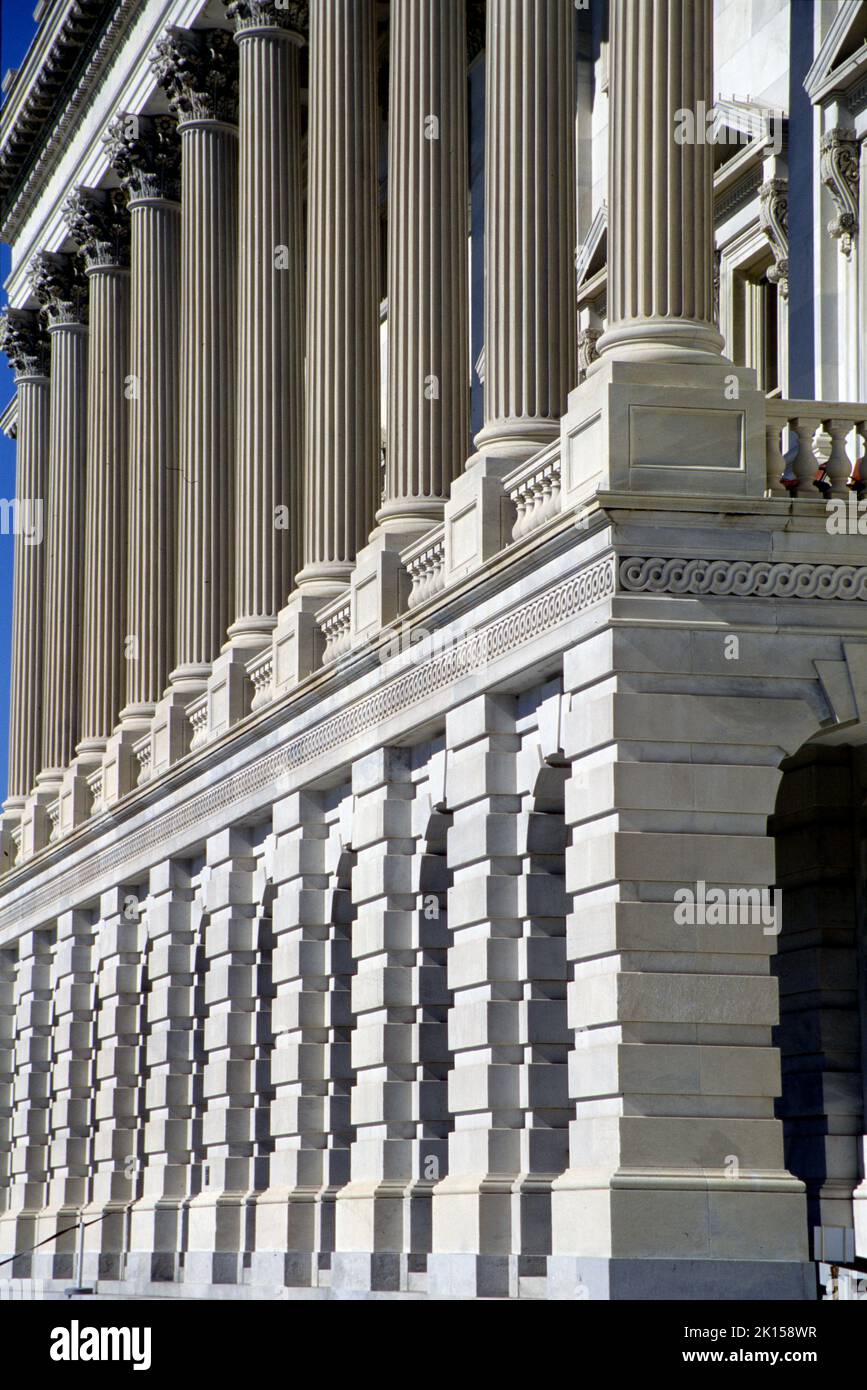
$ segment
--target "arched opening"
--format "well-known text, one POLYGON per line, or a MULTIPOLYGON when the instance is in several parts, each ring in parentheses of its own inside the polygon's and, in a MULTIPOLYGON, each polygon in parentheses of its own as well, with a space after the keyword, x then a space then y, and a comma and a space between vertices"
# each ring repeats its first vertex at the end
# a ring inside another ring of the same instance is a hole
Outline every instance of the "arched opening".
POLYGON ((781 1058, 781 1094, 775 1110, 783 1123, 786 1167, 806 1185, 810 1252, 817 1262, 867 1271, 867 1249, 856 1250, 853 1194, 863 1178, 864 1088, 865 991, 864 788, 864 750, 843 746, 807 745, 782 765, 783 774, 769 831, 776 841, 777 888, 781 891, 781 918, 773 971, 779 980, 780 1020, 773 1037, 781 1058))

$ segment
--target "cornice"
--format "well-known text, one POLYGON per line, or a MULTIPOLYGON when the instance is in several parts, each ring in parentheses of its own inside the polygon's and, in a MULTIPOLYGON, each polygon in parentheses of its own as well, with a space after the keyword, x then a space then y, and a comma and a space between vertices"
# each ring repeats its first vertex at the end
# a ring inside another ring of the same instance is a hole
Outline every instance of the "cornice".
POLYGON ((69 140, 83 113, 93 105, 121 44, 148 0, 92 0, 71 0, 67 7, 70 12, 89 4, 97 13, 91 26, 77 32, 77 39, 61 33, 48 51, 41 54, 34 44, 34 61, 41 65, 31 73, 27 62, 18 77, 0 119, 0 233, 5 241, 14 241, 43 188, 68 147, 69 140), (27 87, 18 96, 18 83, 30 79, 27 87), (49 72, 53 80, 45 87, 49 72))

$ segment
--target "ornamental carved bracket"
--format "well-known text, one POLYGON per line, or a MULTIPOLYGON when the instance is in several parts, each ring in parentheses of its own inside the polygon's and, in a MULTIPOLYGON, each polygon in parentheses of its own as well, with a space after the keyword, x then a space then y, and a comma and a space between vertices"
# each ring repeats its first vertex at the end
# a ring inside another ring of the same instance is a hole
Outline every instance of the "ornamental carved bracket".
POLYGON ((0 317, 0 350, 4 353, 17 376, 47 376, 49 372, 50 343, 39 315, 33 311, 7 308, 0 317))
POLYGON ((851 257, 855 237, 859 229, 858 210, 859 206, 860 156, 859 142, 851 131, 841 128, 836 128, 827 132, 822 139, 821 154, 821 171, 822 183, 828 188, 837 209, 837 216, 828 223, 828 231, 833 238, 839 240, 841 251, 847 258, 851 257))
POLYGON ((153 116, 121 115, 111 124, 104 142, 108 158, 130 199, 152 197, 178 201, 180 197, 181 150, 174 117, 163 115, 153 116))
POLYGON ((309 26, 309 0, 232 0, 226 5, 227 17, 234 21, 237 33, 242 33, 247 29, 265 27, 278 28, 289 33, 306 36, 309 26))
POLYGON ((586 376, 591 364, 599 358, 597 343, 602 334, 602 328, 586 328, 578 334, 578 357, 579 379, 583 380, 586 376))
POLYGON ((763 184, 759 190, 760 202, 760 225, 770 245, 775 263, 767 270, 767 278, 770 283, 776 285, 782 298, 788 299, 789 242, 788 237, 788 180, 780 178, 774 178, 763 184))
POLYGON ((122 190, 115 189, 108 192, 79 187, 67 200, 64 206, 64 217, 71 237, 78 245, 87 267, 102 266, 118 267, 127 265, 129 260, 129 216, 122 190))
POLYGON ((88 283, 79 256, 41 252, 34 257, 29 269, 29 277, 34 293, 40 304, 50 327, 61 324, 86 325, 88 320, 88 283))
POLYGON ((156 79, 165 91, 177 121, 208 120, 236 123, 238 102, 238 54, 232 33, 223 29, 191 30, 171 28, 158 42, 151 57, 151 65, 156 79))

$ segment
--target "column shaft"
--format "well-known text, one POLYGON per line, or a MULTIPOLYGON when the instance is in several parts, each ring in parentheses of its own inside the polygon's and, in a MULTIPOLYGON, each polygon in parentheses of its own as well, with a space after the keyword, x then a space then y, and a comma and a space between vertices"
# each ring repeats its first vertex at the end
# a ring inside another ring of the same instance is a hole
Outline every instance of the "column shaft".
POLYGON ((182 124, 181 330, 185 349, 181 357, 181 395, 178 593, 175 681, 203 681, 225 638, 230 619, 232 583, 232 526, 235 407, 237 263, 237 135, 231 127, 214 121, 196 121, 182 124))
POLYGON ((469 442, 469 375, 467 245, 466 17, 464 0, 396 0, 391 9, 390 38, 388 282, 388 404, 386 458, 386 495, 377 519, 390 529, 425 528, 440 518, 452 478, 462 469, 469 442))
POLYGON ((571 0, 488 0, 486 56, 485 424, 475 443, 495 455, 526 458, 557 436, 568 392, 577 382, 577 330, 574 285, 575 215, 574 176, 574 7, 571 0))
POLYGON ((82 744, 102 746, 116 724, 122 702, 126 548, 127 402, 123 391, 128 359, 128 270, 116 267, 97 267, 90 270, 90 348, 88 366, 87 484, 86 488, 84 633, 81 736, 82 744))
POLYGON ((18 398, 16 488, 16 524, 13 599, 10 696, 8 797, 20 803, 32 790, 41 765, 42 668, 44 631, 44 512, 48 470, 49 414, 48 342, 37 317, 29 312, 8 312, 0 322, 0 344, 15 369, 18 398))
POLYGON ((300 565, 301 453, 303 434, 303 231, 301 197, 301 151, 298 58, 301 35, 281 26, 281 10, 275 7, 272 15, 240 22, 236 38, 239 50, 239 336, 237 448, 234 527, 236 554, 233 634, 268 635, 300 565))
POLYGON ((166 689, 174 656, 176 523, 179 425, 179 397, 180 209, 177 203, 157 198, 136 198, 130 202, 132 251, 130 375, 132 379, 129 470, 128 561, 129 588, 126 621, 126 717, 149 713, 166 689))
POLYGON ((713 104, 712 61, 712 0, 612 0, 609 148, 609 326, 599 343, 600 353, 669 357, 687 352, 718 356, 722 343, 714 323, 713 286, 713 147, 706 138, 705 116, 713 104))
POLYGON ((379 303, 377 187, 377 110, 375 76, 375 8, 370 0, 345 0, 340 4, 318 4, 312 7, 310 37, 309 201, 307 348, 308 389, 304 484, 304 566, 299 581, 328 595, 346 585, 355 555, 368 539, 379 487, 379 303))

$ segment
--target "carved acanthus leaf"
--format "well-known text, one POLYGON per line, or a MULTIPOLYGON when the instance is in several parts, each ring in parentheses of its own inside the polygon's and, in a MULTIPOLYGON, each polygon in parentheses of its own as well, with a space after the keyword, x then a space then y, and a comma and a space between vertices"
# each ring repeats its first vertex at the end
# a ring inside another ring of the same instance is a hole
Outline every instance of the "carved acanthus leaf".
POLYGON ((64 216, 71 237, 78 245, 87 266, 126 266, 129 258, 129 217, 123 193, 118 189, 107 191, 79 188, 68 198, 64 208, 64 216))
POLYGON ((39 315, 32 311, 7 308, 0 317, 0 350, 5 354, 17 376, 26 376, 30 375, 47 376, 49 371, 50 343, 39 315))
POLYGON ((130 199, 152 197, 178 201, 180 197, 180 144, 175 120, 169 115, 143 116, 121 115, 111 125, 105 139, 108 157, 130 199))
POLYGON ((60 324, 74 324, 85 325, 88 320, 88 282, 79 256, 41 252, 34 257, 29 270, 29 277, 35 295, 43 309, 49 326, 60 324))
POLYGON ((158 41, 150 61, 156 78, 164 89, 178 121, 211 120, 235 123, 237 119, 238 81, 238 54, 232 33, 222 29, 190 30, 172 28, 158 41))

